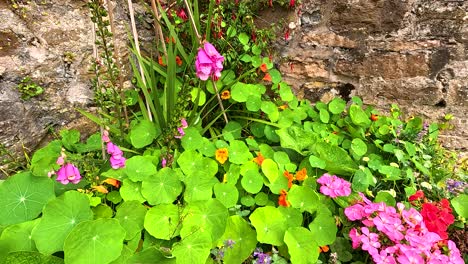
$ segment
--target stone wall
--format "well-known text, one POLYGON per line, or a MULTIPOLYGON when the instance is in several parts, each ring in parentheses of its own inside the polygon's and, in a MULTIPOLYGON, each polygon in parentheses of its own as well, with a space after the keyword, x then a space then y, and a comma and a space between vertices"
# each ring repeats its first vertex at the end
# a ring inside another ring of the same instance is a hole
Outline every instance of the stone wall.
POLYGON ((297 92, 308 99, 326 101, 336 95, 347 97, 355 95, 361 96, 365 103, 376 104, 382 109, 388 109, 389 103, 397 103, 410 114, 418 114, 435 121, 440 120, 449 112, 455 116, 453 122, 454 130, 444 132, 443 138, 445 146, 465 150, 468 146, 468 1, 458 0, 302 0, 302 6, 297 9, 297 15, 289 25, 290 29, 293 33, 291 39, 282 45, 280 53, 281 59, 280 68, 287 82, 293 85, 297 92))

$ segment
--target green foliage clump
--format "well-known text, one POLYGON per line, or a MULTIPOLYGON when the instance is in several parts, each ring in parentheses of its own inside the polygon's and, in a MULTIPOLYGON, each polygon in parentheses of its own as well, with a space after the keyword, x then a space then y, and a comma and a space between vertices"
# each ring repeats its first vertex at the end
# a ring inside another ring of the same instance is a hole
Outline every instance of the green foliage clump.
POLYGON ((32 80, 31 77, 26 77, 21 80, 21 81, 17 86, 17 88, 21 95, 21 99, 25 100, 29 100, 34 97, 41 95, 44 91, 44 88, 39 85, 32 80))

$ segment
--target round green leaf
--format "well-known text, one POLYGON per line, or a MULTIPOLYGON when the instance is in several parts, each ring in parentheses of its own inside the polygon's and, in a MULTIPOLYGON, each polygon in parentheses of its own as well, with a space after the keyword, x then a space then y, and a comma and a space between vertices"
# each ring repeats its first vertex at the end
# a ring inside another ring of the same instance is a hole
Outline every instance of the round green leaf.
POLYGON ((273 122, 274 122, 278 121, 279 117, 279 112, 277 107, 273 102, 269 101, 263 101, 261 106, 261 110, 267 114, 269 119, 273 122))
POLYGON ((395 206, 396 202, 394 197, 387 191, 379 191, 374 200, 375 203, 383 202, 388 205, 391 206, 395 206))
POLYGON ((291 203, 292 207, 299 209, 301 212, 306 211, 312 213, 316 210, 319 203, 319 198, 317 194, 314 190, 307 186, 303 186, 293 185, 288 193, 287 198, 290 203, 291 203))
POLYGON ((201 106, 205 104, 206 100, 206 95, 204 91, 198 88, 192 88, 191 93, 190 91, 191 98, 191 100, 193 103, 197 102, 198 106, 201 106))
POLYGON ((147 200, 149 204, 154 205, 165 203, 171 203, 175 201, 182 191, 183 187, 180 181, 176 172, 170 168, 167 167, 160 170, 156 175, 152 177, 148 180, 143 181, 142 185, 142 189, 141 193, 147 200))
POLYGON ((172 264, 177 262, 174 258, 167 258, 163 252, 158 248, 154 247, 150 247, 150 248, 145 249, 136 253, 129 258, 128 259, 125 263, 126 264, 155 264, 153 263, 162 264, 172 264))
POLYGON ((356 155, 361 156, 365 155, 367 152, 367 147, 366 143, 362 140, 358 138, 356 138, 352 140, 351 148, 354 152, 356 155))
POLYGON ((302 213, 298 209, 291 207, 286 207, 280 206, 282 207, 278 207, 278 208, 283 215, 285 217, 287 221, 288 227, 297 227, 302 226, 303 221, 303 217, 302 213))
POLYGON ((44 207, 41 220, 38 226, 33 230, 32 237, 36 244, 38 251, 45 255, 50 255, 56 252, 63 250, 63 244, 70 231, 79 223, 93 219, 93 213, 90 206, 88 197, 84 194, 74 191, 68 191, 58 198, 51 201, 44 207))
POLYGON ((281 75, 281 73, 276 69, 272 69, 268 71, 270 72, 269 73, 271 77, 273 83, 276 84, 280 82, 282 78, 281 75))
POLYGON ((268 179, 270 183, 275 182, 279 175, 279 171, 278 166, 275 161, 274 161, 270 159, 265 159, 261 165, 262 171, 268 179))
POLYGON ((240 138, 241 137, 242 127, 239 123, 234 121, 229 121, 231 122, 227 123, 222 132, 223 132, 223 136, 225 140, 229 141, 240 138))
POLYGON ((226 227, 226 231, 220 241, 224 241, 231 240, 235 242, 231 248, 225 248, 223 262, 227 264, 234 264, 243 263, 251 255, 255 248, 257 243, 256 232, 251 228, 250 224, 246 221, 240 216, 236 215, 229 217, 226 227))
POLYGON ((207 178, 202 172, 192 174, 185 179, 185 184, 186 186, 184 194, 184 200, 190 203, 190 202, 206 200, 210 199, 212 196, 212 189, 215 184, 219 182, 216 178, 210 177, 212 178, 207 178))
POLYGON ((242 141, 236 140, 234 140, 230 142, 230 146, 228 147, 229 159, 230 162, 236 164, 242 164, 253 159, 253 157, 249 150, 249 149, 246 144, 242 141))
POLYGON ((195 235, 189 236, 183 239, 179 242, 174 244, 172 251, 173 254, 176 258, 177 264, 182 264, 205 263, 209 256, 212 243, 209 233, 203 232, 195 235))
POLYGON ((316 263, 318 259, 319 255, 319 248, 318 244, 314 240, 314 236, 310 231, 303 227, 290 227, 286 232, 284 238, 285 243, 288 247, 288 251, 291 257, 290 259, 292 263, 304 264, 311 263, 316 263))
POLYGON ((81 222, 72 230, 66 239, 64 245, 65 262, 72 264, 108 263, 116 259, 120 256, 123 247, 123 243, 126 233, 125 229, 121 227, 118 220, 114 219, 97 219, 97 220, 81 222))
POLYGON ((156 174, 156 168, 151 161, 151 160, 143 156, 134 156, 126 161, 125 167, 125 171, 128 176, 129 179, 135 182, 138 181, 142 181, 148 178, 152 175, 156 174))
POLYGON ((254 199, 255 199, 255 203, 260 206, 264 206, 268 203, 269 199, 268 195, 266 193, 262 192, 261 192, 257 194, 254 199))
POLYGON ((243 176, 241 180, 242 187, 248 192, 253 194, 257 193, 262 189, 263 185, 263 179, 260 173, 256 170, 248 170, 243 176))
POLYGON ((172 204, 162 204, 152 207, 148 212, 144 220, 144 227, 150 234, 156 238, 160 239, 169 240, 174 237, 178 235, 178 230, 180 226, 179 222, 181 221, 179 212, 180 208, 176 205, 172 204))
POLYGON ((323 160, 313 155, 310 155, 309 158, 309 162, 312 167, 315 168, 325 169, 326 167, 326 162, 323 160))
POLYGON ((142 203, 146 201, 144 197, 142 196, 141 191, 141 182, 134 182, 128 179, 125 179, 122 183, 122 185, 120 189, 120 193, 123 200, 126 201, 130 201, 134 200, 138 201, 142 203))
POLYGON ((7 250, 11 252, 18 251, 36 251, 36 246, 31 236, 33 230, 37 225, 41 219, 34 219, 36 220, 21 223, 9 226, 3 230, 0 239, 0 243, 5 242, 9 244, 9 249, 7 250))
POLYGON ((354 105, 351 105, 349 110, 349 114, 353 123, 359 126, 361 126, 366 127, 370 125, 371 121, 367 115, 361 107, 357 105, 353 104, 354 105))
POLYGON ((451 202, 451 203, 455 210, 458 215, 464 218, 468 218, 468 195, 466 194, 460 194, 459 196, 452 199, 451 202))
POLYGON ((117 209, 116 216, 115 214, 115 219, 119 220, 120 225, 126 230, 126 240, 130 240, 134 238, 138 234, 140 233, 143 228, 144 219, 146 214, 147 210, 140 202, 136 201, 126 201, 121 204, 117 209))
POLYGON ((149 121, 145 120, 141 120, 138 124, 133 127, 130 132, 130 140, 132 145, 136 148, 141 148, 148 145, 152 143, 155 138, 161 134, 161 131, 156 129, 153 123, 149 121))
POLYGON ((259 207, 251 214, 249 218, 252 224, 255 228, 257 233, 257 240, 262 243, 270 244, 280 246, 284 244, 283 238, 287 228, 288 227, 287 220, 278 208, 270 206, 264 207, 259 207))
POLYGON ((313 221, 309 226, 309 228, 312 234, 314 239, 312 241, 316 242, 319 246, 323 246, 332 244, 336 240, 337 227, 335 222, 335 218, 330 214, 326 213, 321 213, 319 212, 316 217, 313 221))
POLYGON ((280 82, 280 86, 279 91, 282 102, 283 101, 287 102, 292 101, 295 97, 292 91, 290 86, 286 83, 284 82, 280 82))
POLYGON ((185 150, 193 150, 198 149, 204 147, 202 146, 203 142, 202 137, 197 129, 193 127, 190 127, 185 129, 185 134, 182 138, 181 141, 182 145, 185 150))
POLYGON ((243 204, 245 206, 249 207, 254 205, 255 204, 255 200, 252 196, 248 195, 249 196, 242 196, 241 199, 241 204, 243 204))
POLYGON ((94 214, 94 219, 103 218, 112 218, 113 214, 113 211, 111 207, 106 204, 100 204, 93 208, 92 209, 92 210, 94 214))
POLYGON ((207 201, 192 202, 184 211, 184 217, 183 226, 181 232, 181 237, 184 239, 194 234, 206 233, 210 234, 213 242, 220 238, 223 234, 225 230, 227 220, 229 216, 229 213, 226 207, 216 199, 211 199, 207 201))
POLYGON ((261 97, 257 96, 249 95, 247 99, 246 104, 247 110, 248 110, 252 112, 256 112, 259 110, 260 110, 262 103, 261 97))
POLYGON ((321 122, 324 123, 328 123, 330 119, 330 115, 328 111, 325 109, 320 109, 319 113, 320 119, 321 122))
POLYGON ((20 252, 12 252, 7 255, 3 260, 2 258, 2 264, 62 264, 64 263, 63 259, 59 258, 55 256, 45 256, 39 253, 40 252, 22 251, 18 251, 20 252))
POLYGON ((24 222, 36 218, 41 212, 44 206, 47 202, 55 197, 54 190, 54 184, 50 178, 44 177, 35 177, 31 175, 31 173, 26 172, 24 173, 17 174, 9 178, 0 185, 0 225, 7 225, 24 222))
POLYGON ((106 199, 113 203, 113 204, 117 204, 121 202, 122 201, 122 197, 121 197, 119 192, 115 190, 110 192, 106 195, 106 199))
POLYGON ((343 112, 346 106, 346 101, 338 97, 336 97, 328 104, 328 108, 331 113, 335 114, 339 114, 343 112))
POLYGON ((235 206, 237 203, 239 197, 239 193, 237 188, 233 185, 232 184, 220 183, 216 183, 214 186, 214 192, 216 197, 226 208, 230 208, 235 206))
POLYGON ((274 161, 278 163, 279 164, 285 164, 283 165, 290 163, 290 160, 288 154, 282 151, 278 151, 274 153, 274 161))
POLYGON ((239 34, 238 38, 240 42, 242 45, 246 45, 249 41, 250 38, 249 37, 246 33, 243 32, 239 34))

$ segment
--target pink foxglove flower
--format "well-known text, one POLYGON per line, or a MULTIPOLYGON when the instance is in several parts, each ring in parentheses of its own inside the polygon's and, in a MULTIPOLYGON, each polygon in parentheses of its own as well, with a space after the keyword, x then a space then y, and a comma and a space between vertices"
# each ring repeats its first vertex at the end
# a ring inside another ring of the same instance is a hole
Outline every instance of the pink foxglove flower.
POLYGON ((198 52, 195 64, 196 68, 196 74, 200 79, 205 81, 210 77, 216 79, 221 77, 221 72, 223 68, 224 57, 220 55, 216 49, 211 43, 205 42, 203 48, 200 48, 198 52))
POLYGON ((185 133, 184 129, 188 127, 188 124, 185 118, 182 118, 181 121, 181 126, 177 128, 179 135, 175 136, 174 137, 178 139, 181 139, 185 134, 185 133))
POLYGON ((109 131, 108 130, 104 130, 101 138, 103 142, 107 143, 110 142, 109 133, 109 131))
POLYGON ((320 191, 323 194, 329 196, 329 197, 334 198, 341 196, 349 196, 351 193, 351 184, 347 181, 340 178, 335 175, 331 176, 327 173, 318 179, 317 178, 317 183, 321 184, 320 191))
POLYGON ((57 159, 56 164, 60 165, 61 167, 65 162, 64 157, 63 156, 59 156, 57 159))
POLYGON ((123 153, 120 148, 111 142, 108 142, 107 145, 107 153, 111 155, 110 159, 111 167, 114 169, 122 168, 125 167, 126 158, 124 156, 123 158, 123 153))
POLYGON ((75 184, 79 183, 82 177, 81 176, 79 171, 77 167, 70 163, 67 163, 67 164, 63 166, 58 170, 57 175, 57 179, 55 179, 65 185, 71 182, 75 184))

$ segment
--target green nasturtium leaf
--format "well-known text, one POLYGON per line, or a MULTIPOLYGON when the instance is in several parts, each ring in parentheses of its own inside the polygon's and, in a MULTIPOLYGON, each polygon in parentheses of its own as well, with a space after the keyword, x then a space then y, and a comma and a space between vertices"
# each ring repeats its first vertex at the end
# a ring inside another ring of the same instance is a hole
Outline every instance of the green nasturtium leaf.
POLYGON ((309 162, 312 167, 315 168, 325 169, 326 167, 326 162, 323 160, 313 155, 310 155, 309 158, 309 162))
POLYGON ((271 159, 265 159, 261 165, 262 171, 268 179, 270 183, 275 182, 279 175, 279 170, 278 166, 275 161, 274 161, 271 159))
POLYGON ((396 201, 394 197, 387 191, 379 191, 374 200, 375 203, 383 202, 386 204, 390 206, 394 206, 396 205, 396 201))
POLYGON ((177 261, 173 258, 167 258, 162 251, 155 247, 150 247, 146 249, 141 251, 140 251, 134 255, 128 258, 125 263, 128 264, 152 264, 156 263, 161 264, 173 264, 177 261))
POLYGON ((459 196, 452 199, 451 202, 451 203, 454 208, 456 213, 461 217, 468 219, 468 195, 466 194, 460 194, 459 196))
POLYGON ((297 209, 292 207, 286 207, 280 206, 278 208, 283 215, 287 222, 289 228, 290 227, 298 227, 302 225, 303 221, 303 216, 300 210, 297 209))
POLYGON ((122 185, 120 189, 120 193, 124 201, 130 201, 135 200, 140 202, 141 203, 145 202, 147 200, 142 196, 141 191, 141 182, 134 182, 128 179, 125 179, 122 183, 122 185))
POLYGON ((181 234, 182 240, 190 236, 197 236, 200 234, 206 233, 210 234, 213 242, 220 238, 223 234, 225 230, 227 220, 229 216, 229 213, 227 209, 221 202, 216 199, 212 199, 205 201, 193 202, 186 207, 183 213, 184 219, 181 234))
POLYGON ((239 123, 234 121, 229 121, 231 122, 227 123, 222 132, 225 140, 229 141, 240 138, 241 137, 242 127, 239 123))
POLYGON ((26 251, 19 251, 17 252, 12 252, 7 255, 4 259, 3 258, 1 264, 62 264, 64 263, 63 259, 59 258, 55 256, 45 256, 39 253, 40 252, 26 251))
POLYGON ((267 194, 263 192, 258 192, 260 193, 256 194, 255 198, 253 199, 255 199, 255 203, 260 206, 264 206, 268 203, 269 199, 268 195, 267 194))
POLYGON ((357 156, 362 156, 366 154, 367 152, 367 147, 366 143, 362 140, 358 138, 354 138, 356 139, 353 139, 351 144, 351 148, 357 156))
POLYGON ((185 129, 185 134, 182 138, 181 141, 182 147, 186 150, 194 150, 202 148, 203 140, 202 136, 201 136, 199 131, 195 128, 194 127, 190 127, 185 129))
POLYGON ((313 240, 320 246, 330 245, 334 242, 336 238, 337 228, 336 224, 335 219, 331 214, 327 213, 320 213, 320 210, 313 222, 309 224, 309 229, 310 229, 314 239, 313 240))
POLYGON ((136 148, 141 148, 146 146, 152 143, 155 138, 161 134, 161 131, 156 129, 156 128, 152 122, 145 120, 141 120, 138 124, 133 127, 130 132, 130 140, 132 145, 136 148))
POLYGON ((93 220, 93 213, 90 208, 89 199, 86 195, 75 191, 68 191, 58 198, 51 201, 44 207, 41 220, 37 227, 33 230, 32 237, 36 244, 38 251, 45 255, 50 255, 56 252, 63 250, 63 244, 67 236, 76 225, 84 221, 93 220))
POLYGON ((143 181, 142 185, 142 189, 141 194, 145 197, 149 204, 154 205, 166 203, 171 203, 175 201, 182 191, 183 186, 176 172, 170 168, 166 167, 158 171, 156 175, 147 180, 143 181))
POLYGON ((320 202, 319 197, 315 191, 311 188, 307 186, 303 186, 293 185, 289 192, 288 191, 287 200, 291 203, 291 207, 299 209, 302 212, 307 211, 313 213, 317 208, 320 202))
POLYGON ((214 185, 219 182, 216 178, 212 177, 210 178, 206 178, 203 172, 199 172, 193 174, 189 176, 185 179, 185 183, 186 187, 184 193, 184 200, 190 203, 197 201, 209 200, 212 196, 212 190, 214 185))
POLYGON ((113 211, 111 207, 106 204, 100 204, 93 208, 92 209, 92 210, 94 214, 94 219, 105 218, 112 218, 113 214, 113 211))
POLYGON ((285 243, 288 247, 288 251, 291 256, 291 262, 301 264, 312 264, 317 262, 319 255, 319 246, 314 240, 314 235, 307 229, 303 227, 290 227, 286 232, 284 238, 285 243))
POLYGON ((172 251, 173 254, 176 258, 176 264, 182 264, 205 263, 209 257, 212 241, 209 233, 205 232, 201 233, 197 233, 196 235, 192 235, 182 239, 181 241, 174 244, 172 251))
POLYGON ((32 230, 36 227, 40 220, 39 218, 34 220, 30 221, 8 226, 2 233, 0 239, 0 243, 5 242, 9 244, 8 251, 12 252, 17 251, 36 251, 36 246, 31 236, 32 230))
POLYGON ((214 186, 214 192, 216 197, 226 208, 230 208, 235 206, 236 205, 239 198, 239 192, 237 188, 234 185, 225 183, 216 183, 214 186))
POLYGON ((134 156, 126 161, 125 167, 125 171, 128 176, 129 179, 135 182, 137 181, 141 181, 145 180, 151 176, 152 175, 156 174, 156 168, 154 164, 152 163, 150 159, 143 156, 134 156))
POLYGON ((160 239, 169 240, 178 234, 180 228, 180 224, 181 218, 179 211, 181 210, 177 205, 171 204, 160 204, 151 208, 146 215, 144 222, 144 227, 150 234, 156 238, 160 239))
POLYGON ((256 170, 249 170, 244 173, 244 174, 241 180, 241 184, 245 191, 246 191, 253 194, 257 193, 262 189, 263 185, 263 178, 260 173, 256 170))
POLYGON ((234 140, 230 142, 230 146, 228 148, 229 161, 232 163, 237 164, 242 164, 248 161, 253 159, 253 157, 249 149, 246 144, 242 141, 236 140, 234 140))
POLYGON ((131 240, 140 233, 143 228, 144 221, 147 210, 140 202, 136 201, 126 201, 119 205, 116 212, 115 219, 119 220, 120 225, 126 230, 126 236, 125 240, 131 240))
POLYGON ((238 37, 239 41, 242 45, 246 45, 249 41, 250 37, 245 33, 243 32, 241 33, 240 33, 238 37))
POLYGON ((325 109, 320 109, 319 113, 320 119, 321 122, 324 123, 328 123, 330 119, 330 115, 328 111, 325 109))
POLYGON ((289 148, 294 150, 301 154, 305 155, 309 153, 308 149, 312 145, 318 140, 316 135, 304 130, 302 127, 296 126, 291 126, 293 127, 283 128, 275 131, 278 136, 279 136, 281 145, 284 148, 289 148))
POLYGON ((61 141, 55 140, 51 142, 45 147, 40 149, 33 154, 31 161, 31 169, 33 175, 38 176, 47 177, 48 173, 57 166, 56 161, 60 155, 62 147, 61 141))
POLYGON ((367 127, 370 125, 371 121, 367 115, 361 107, 357 105, 353 104, 354 105, 351 105, 349 110, 349 114, 353 123, 356 125, 363 127, 367 127))
POLYGON ((259 207, 251 214, 249 218, 257 233, 257 240, 262 243, 270 244, 280 246, 284 244, 283 238, 286 231, 288 227, 287 220, 278 208, 270 206, 263 207, 259 207))
POLYGON ((75 227, 66 238, 64 245, 65 262, 72 264, 106 263, 108 263, 116 259, 120 256, 123 246, 123 242, 126 235, 126 231, 119 223, 118 219, 98 219, 96 220, 82 222, 75 227))
POLYGON ((328 109, 331 113, 335 114, 339 114, 343 112, 346 106, 346 101, 338 97, 336 98, 334 98, 328 105, 328 109))
POLYGON ((229 240, 235 241, 232 248, 225 248, 223 261, 227 264, 235 264, 242 263, 251 255, 255 248, 257 243, 256 233, 251 227, 249 223, 240 216, 236 215, 229 217, 226 227, 226 231, 220 240, 222 242, 229 240))
POLYGON ((316 144, 316 150, 319 158, 326 162, 326 169, 329 173, 345 175, 350 175, 354 173, 358 168, 357 164, 355 163, 345 150, 337 146, 328 144, 324 142, 320 142, 316 144))
POLYGON ((44 177, 34 177, 29 171, 12 176, 0 185, 0 225, 7 225, 19 223, 34 219, 40 214, 44 205, 49 201, 55 197, 54 190, 54 184, 50 178, 44 177))

